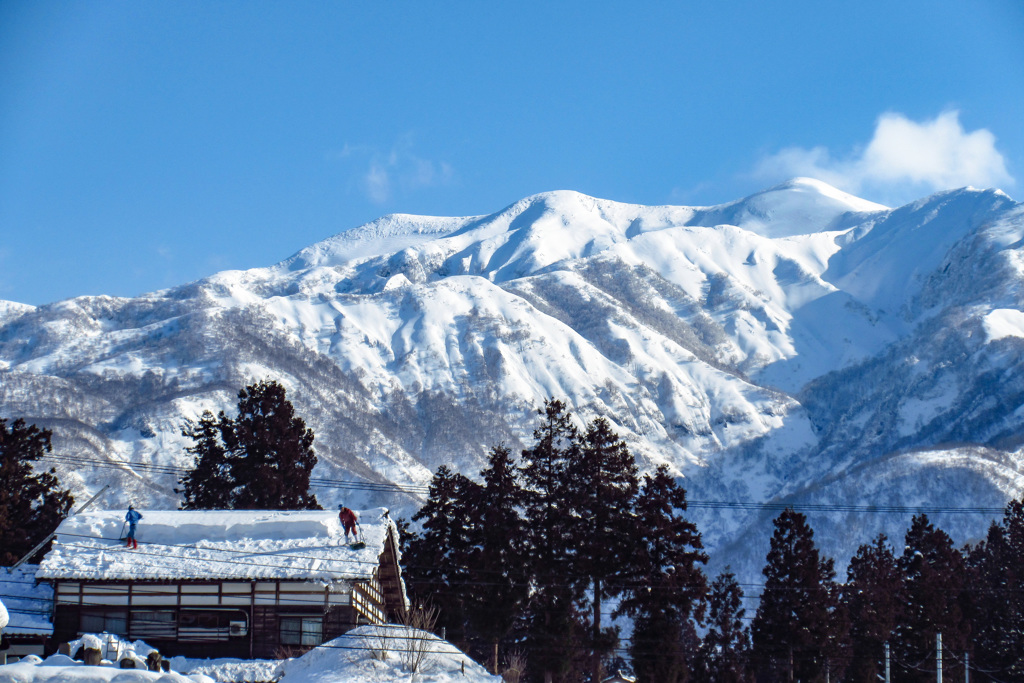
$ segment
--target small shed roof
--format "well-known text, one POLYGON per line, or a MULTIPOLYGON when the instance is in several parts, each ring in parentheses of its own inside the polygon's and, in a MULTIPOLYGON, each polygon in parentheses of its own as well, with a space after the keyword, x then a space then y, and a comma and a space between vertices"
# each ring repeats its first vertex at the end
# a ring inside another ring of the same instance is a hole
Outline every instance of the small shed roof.
POLYGON ((53 589, 47 583, 37 584, 35 576, 37 565, 25 564, 15 569, 0 567, 0 595, 7 610, 0 609, 0 621, 3 621, 2 612, 6 611, 7 624, 0 627, 7 636, 20 635, 49 635, 53 631, 50 617, 52 609, 53 589))
POLYGON ((355 551, 347 545, 336 511, 172 511, 140 510, 143 516, 137 530, 138 549, 128 549, 121 539, 125 511, 82 512, 67 519, 58 527, 56 540, 37 571, 37 578, 56 580, 153 580, 264 579, 332 582, 370 578, 394 526, 384 507, 359 512, 361 538, 367 546, 355 551))

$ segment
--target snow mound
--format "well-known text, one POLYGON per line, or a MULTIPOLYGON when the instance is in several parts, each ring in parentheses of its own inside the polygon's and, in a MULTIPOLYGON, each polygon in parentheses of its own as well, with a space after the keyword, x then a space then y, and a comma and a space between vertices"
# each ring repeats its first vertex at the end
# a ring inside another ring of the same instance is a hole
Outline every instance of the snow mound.
POLYGON ((9 619, 8 613, 2 601, 0 601, 0 630, 7 626, 9 619))
POLYGON ((315 648, 299 658, 287 661, 282 668, 282 683, 340 683, 350 681, 375 681, 385 683, 414 680, 424 683, 500 683, 503 677, 491 674, 453 645, 428 632, 396 625, 361 627, 315 648), (418 662, 414 673, 412 663, 418 662))
POLYGON ((183 675, 175 672, 165 673, 151 672, 145 669, 123 669, 114 663, 107 661, 101 666, 87 666, 64 655, 56 654, 43 660, 35 656, 29 656, 14 664, 0 666, 0 683, 209 683, 214 683, 213 679, 202 675, 183 675))

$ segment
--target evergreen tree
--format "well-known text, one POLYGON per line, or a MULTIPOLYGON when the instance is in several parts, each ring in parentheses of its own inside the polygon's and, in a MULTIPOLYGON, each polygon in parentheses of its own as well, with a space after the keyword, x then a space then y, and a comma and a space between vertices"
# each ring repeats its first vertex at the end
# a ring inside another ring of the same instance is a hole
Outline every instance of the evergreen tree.
POLYGON ((413 521, 421 522, 422 533, 414 535, 410 540, 403 557, 405 580, 414 600, 437 607, 439 611, 436 627, 446 629, 449 639, 455 642, 463 642, 466 632, 466 599, 469 581, 469 560, 474 532, 468 523, 471 519, 470 509, 479 498, 479 486, 461 474, 453 473, 447 466, 440 466, 432 479, 426 503, 413 517, 413 521))
POLYGON ((994 674, 996 680, 1024 680, 1016 666, 1020 650, 1020 626, 1018 622, 1021 598, 1016 593, 1021 589, 1015 586, 1018 582, 1016 575, 1020 572, 1013 559, 1006 532, 1002 525, 992 522, 984 540, 968 550, 967 559, 969 581, 975 591, 975 598, 972 602, 973 610, 969 616, 974 624, 974 631, 971 640, 974 647, 973 664, 983 672, 979 680, 988 680, 986 673, 994 674))
POLYGON ((0 419, 0 565, 10 565, 16 562, 53 531, 67 515, 74 501, 70 493, 60 488, 54 469, 34 474, 32 464, 52 450, 51 431, 27 424, 20 418, 9 424, 7 419, 0 419))
MULTIPOLYGON (((969 626, 963 610, 966 597, 963 591, 965 564, 962 556, 954 547, 949 536, 943 531, 934 527, 924 514, 914 517, 906 535, 904 552, 899 563, 904 578, 905 612, 897 627, 893 643, 893 651, 904 680, 924 683, 934 680, 936 635, 941 632, 944 650, 962 653, 968 644, 969 626)), ((956 659, 944 660, 944 672, 954 675, 956 659)))
POLYGON ((616 613, 633 616, 634 628, 629 650, 639 681, 672 683, 685 680, 696 644, 692 616, 707 590, 706 578, 699 566, 707 561, 697 527, 681 515, 686 509, 685 492, 670 475, 663 465, 652 475, 645 475, 642 488, 636 502, 635 527, 629 534, 636 538, 636 549, 626 576, 626 593, 616 613))
POLYGON ((752 625, 753 654, 759 677, 771 681, 823 681, 827 675, 838 679, 835 654, 838 631, 838 589, 834 581, 835 572, 832 560, 820 558, 805 516, 788 508, 774 522, 774 530, 763 574, 766 580, 760 603, 752 625))
POLYGON ((615 597, 622 592, 622 579, 634 561, 638 551, 637 520, 634 511, 639 486, 636 464, 626 445, 612 430, 606 418, 597 418, 589 426, 569 463, 567 497, 564 513, 577 522, 571 530, 576 551, 572 571, 580 592, 586 591, 591 597, 591 626, 590 647, 593 659, 591 667, 594 681, 603 678, 602 663, 617 644, 616 631, 602 629, 602 599, 615 597))
POLYGON ((547 681, 562 677, 572 669, 579 653, 582 623, 576 602, 583 596, 576 583, 569 581, 576 551, 574 543, 578 537, 573 534, 575 522, 566 512, 563 504, 568 498, 568 480, 569 464, 578 457, 579 435, 571 416, 562 402, 551 398, 539 412, 542 422, 534 432, 535 446, 523 451, 521 474, 525 490, 525 506, 527 558, 535 586, 526 613, 528 667, 547 681))
POLYGON ((485 654, 492 660, 492 671, 496 671, 500 644, 512 631, 527 599, 529 589, 527 568, 523 563, 526 547, 520 510, 523 504, 523 492, 518 482, 518 473, 509 450, 504 446, 496 446, 490 450, 487 467, 481 474, 483 483, 470 514, 470 547, 468 561, 468 583, 465 591, 468 619, 473 631, 485 641, 491 651, 485 654))
POLYGON ((191 438, 194 444, 186 449, 194 458, 193 468, 187 472, 181 480, 184 500, 180 508, 185 510, 206 509, 228 509, 233 507, 232 491, 236 487, 227 451, 224 446, 223 430, 230 430, 233 423, 222 411, 218 419, 209 411, 204 411, 199 421, 186 420, 181 432, 183 436, 191 438))
POLYGON ((846 674, 847 680, 857 683, 875 683, 884 671, 884 644, 890 641, 903 613, 903 594, 902 575, 895 556, 884 534, 880 534, 871 544, 862 545, 850 562, 843 597, 850 621, 851 661, 846 674))
POLYGON ((295 413, 292 405, 287 399, 284 387, 276 382, 262 381, 244 388, 239 392, 238 415, 233 422, 232 440, 228 445, 234 456, 232 471, 235 480, 234 505, 235 509, 321 509, 315 497, 309 491, 309 480, 317 459, 312 447, 315 435, 295 413))
POLYGON ((750 643, 749 633, 744 623, 745 611, 742 605, 743 592, 734 575, 726 569, 711 585, 708 600, 708 617, 705 623, 707 630, 701 645, 695 673, 699 683, 749 683, 753 678, 748 662, 750 643))
POLYGON ((206 411, 198 423, 186 422, 181 433, 194 441, 187 450, 195 456, 195 465, 181 480, 185 497, 182 509, 204 509, 208 507, 240 509, 321 509, 315 497, 309 490, 310 475, 317 461, 313 448, 314 434, 296 414, 283 386, 276 382, 262 381, 242 388, 238 395, 238 416, 232 419, 222 412, 216 420, 206 411))
POLYGON ((1020 657, 1024 649, 1024 503, 1018 499, 1009 503, 999 524, 993 523, 984 542, 971 552, 971 559, 976 597, 973 614, 977 615, 974 620, 975 632, 972 638, 975 648, 975 660, 982 671, 981 681, 985 679, 984 671, 991 672, 991 680, 1024 680, 1024 658, 1020 657))

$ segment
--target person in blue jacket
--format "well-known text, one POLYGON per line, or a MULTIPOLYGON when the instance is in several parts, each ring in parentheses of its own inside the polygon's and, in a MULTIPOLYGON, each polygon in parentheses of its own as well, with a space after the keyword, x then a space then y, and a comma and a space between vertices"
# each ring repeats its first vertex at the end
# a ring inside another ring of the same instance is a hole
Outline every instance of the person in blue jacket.
POLYGON ((142 517, 142 514, 135 510, 133 505, 129 505, 128 511, 126 515, 125 520, 129 526, 128 532, 126 538, 128 548, 138 548, 137 540, 135 539, 136 529, 138 522, 142 517))

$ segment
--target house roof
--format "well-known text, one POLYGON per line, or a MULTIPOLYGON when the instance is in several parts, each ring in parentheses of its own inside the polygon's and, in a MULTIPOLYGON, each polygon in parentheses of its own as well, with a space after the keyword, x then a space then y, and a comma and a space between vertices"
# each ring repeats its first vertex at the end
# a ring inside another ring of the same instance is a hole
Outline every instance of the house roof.
POLYGON ((8 636, 19 635, 49 635, 52 631, 52 624, 50 618, 52 608, 53 590, 47 583, 37 584, 35 574, 38 566, 25 564, 15 569, 0 567, 0 598, 6 609, 8 620, 6 626, 0 625, 0 629, 8 636))
POLYGON ((46 555, 36 575, 38 579, 63 580, 151 580, 264 579, 331 582, 370 578, 394 526, 383 507, 359 512, 361 538, 367 546, 355 551, 347 545, 336 511, 282 511, 242 510, 220 511, 174 511, 140 510, 143 516, 137 527, 138 549, 128 549, 122 540, 125 511, 82 512, 61 522, 51 551, 46 555))

